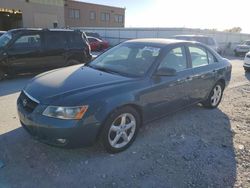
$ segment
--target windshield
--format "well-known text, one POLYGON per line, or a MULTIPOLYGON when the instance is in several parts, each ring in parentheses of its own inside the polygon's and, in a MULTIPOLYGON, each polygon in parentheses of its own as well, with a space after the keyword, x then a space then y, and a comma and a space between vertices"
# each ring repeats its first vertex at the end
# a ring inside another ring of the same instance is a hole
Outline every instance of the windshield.
POLYGON ((151 45, 133 44, 121 44, 104 53, 95 59, 95 60, 88 64, 90 67, 104 71, 120 74, 122 75, 135 76, 137 77, 145 75, 146 73, 149 69, 158 56, 159 56, 161 48, 152 46, 151 45))
POLYGON ((250 45, 250 41, 246 41, 242 44, 249 45, 250 45))
POLYGON ((8 44, 11 39, 12 39, 12 35, 10 33, 7 33, 3 34, 0 38, 0 48, 3 47, 8 44))

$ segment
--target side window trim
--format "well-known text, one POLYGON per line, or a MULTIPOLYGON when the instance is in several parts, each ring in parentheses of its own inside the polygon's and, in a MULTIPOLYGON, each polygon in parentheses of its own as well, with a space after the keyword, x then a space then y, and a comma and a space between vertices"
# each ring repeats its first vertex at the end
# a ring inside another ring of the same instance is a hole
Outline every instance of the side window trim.
MULTIPOLYGON (((42 36, 43 35, 39 32, 26 32, 24 33, 23 33, 17 36, 11 43, 10 45, 9 43, 8 50, 9 48, 13 48, 13 47, 17 41, 21 38, 25 36, 30 36, 35 35, 33 36, 38 35, 40 38, 40 46, 35 48, 37 49, 35 50, 40 49, 40 50, 43 49, 42 36)), ((34 49, 34 47, 30 47, 28 48, 34 49)), ((23 47, 22 49, 24 49, 23 47)))
POLYGON ((166 53, 159 64, 158 65, 156 70, 158 70, 160 66, 164 59, 170 51, 174 49, 179 48, 183 49, 185 54, 182 55, 185 55, 186 64, 186 68, 182 70, 176 71, 177 73, 185 71, 191 68, 189 64, 189 60, 187 52, 186 46, 182 44, 178 44, 180 45, 175 45, 168 49, 166 53))
POLYGON ((209 65, 209 61, 208 56, 207 49, 200 45, 198 45, 188 44, 187 47, 188 52, 191 65, 191 67, 192 69, 202 67, 209 65), (206 54, 207 61, 207 65, 203 65, 195 67, 194 68, 193 63, 190 50, 189 48, 191 47, 197 48, 203 50, 206 54))

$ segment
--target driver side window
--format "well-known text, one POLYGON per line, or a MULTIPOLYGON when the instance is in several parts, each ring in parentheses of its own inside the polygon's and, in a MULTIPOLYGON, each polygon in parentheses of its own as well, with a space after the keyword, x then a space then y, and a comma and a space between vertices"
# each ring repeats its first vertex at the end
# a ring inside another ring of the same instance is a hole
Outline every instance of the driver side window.
POLYGON ((162 60, 161 64, 160 64, 158 69, 163 68, 169 68, 174 69, 178 72, 186 69, 187 67, 187 61, 186 57, 185 48, 183 47, 176 47, 178 48, 174 48, 168 52, 164 59, 162 60))
POLYGON ((41 40, 40 35, 36 34, 31 34, 29 35, 24 35, 17 39, 13 45, 12 48, 17 49, 36 49, 41 47, 41 40))

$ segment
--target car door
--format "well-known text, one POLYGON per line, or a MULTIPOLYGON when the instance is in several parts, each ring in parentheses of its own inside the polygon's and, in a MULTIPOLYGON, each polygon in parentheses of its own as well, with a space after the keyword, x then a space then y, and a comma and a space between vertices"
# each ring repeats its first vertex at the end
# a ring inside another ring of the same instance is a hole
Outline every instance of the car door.
POLYGON ((8 65, 12 70, 24 72, 31 70, 36 69, 41 67, 43 62, 41 57, 43 56, 42 51, 42 38, 41 33, 37 32, 31 32, 20 35, 12 44, 11 44, 7 50, 8 61, 8 65))
POLYGON ((215 76, 217 69, 216 70, 216 65, 214 64, 217 60, 216 59, 211 52, 208 51, 205 47, 197 45, 189 45, 188 48, 188 52, 189 56, 192 66, 193 75, 192 76, 192 91, 193 91, 192 95, 192 99, 195 103, 199 101, 204 100, 204 99, 210 91, 210 90, 213 86, 215 81, 215 76))
POLYGON ((186 50, 184 46, 176 46, 167 52, 165 56, 162 60, 157 69, 158 70, 162 68, 170 68, 176 70, 176 75, 172 76, 164 76, 154 75, 152 78, 152 86, 150 90, 148 99, 149 101, 150 107, 148 112, 150 116, 158 117, 177 110, 182 108, 190 104, 189 100, 191 91, 190 84, 191 79, 190 74, 193 74, 189 64, 187 60, 186 50))
POLYGON ((68 51, 67 37, 65 35, 64 37, 64 32, 54 31, 48 31, 44 33, 45 39, 45 52, 44 54, 47 60, 46 61, 46 65, 47 69, 49 69, 61 67, 66 66, 67 51, 68 51))

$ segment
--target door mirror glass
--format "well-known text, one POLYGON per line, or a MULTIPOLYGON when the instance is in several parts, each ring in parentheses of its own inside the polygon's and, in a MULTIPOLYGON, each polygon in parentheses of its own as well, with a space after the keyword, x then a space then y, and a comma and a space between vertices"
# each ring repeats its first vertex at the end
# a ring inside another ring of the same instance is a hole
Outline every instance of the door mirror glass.
POLYGON ((171 68, 161 67, 163 68, 158 69, 156 73, 156 75, 161 76, 175 76, 176 74, 176 70, 171 68))

